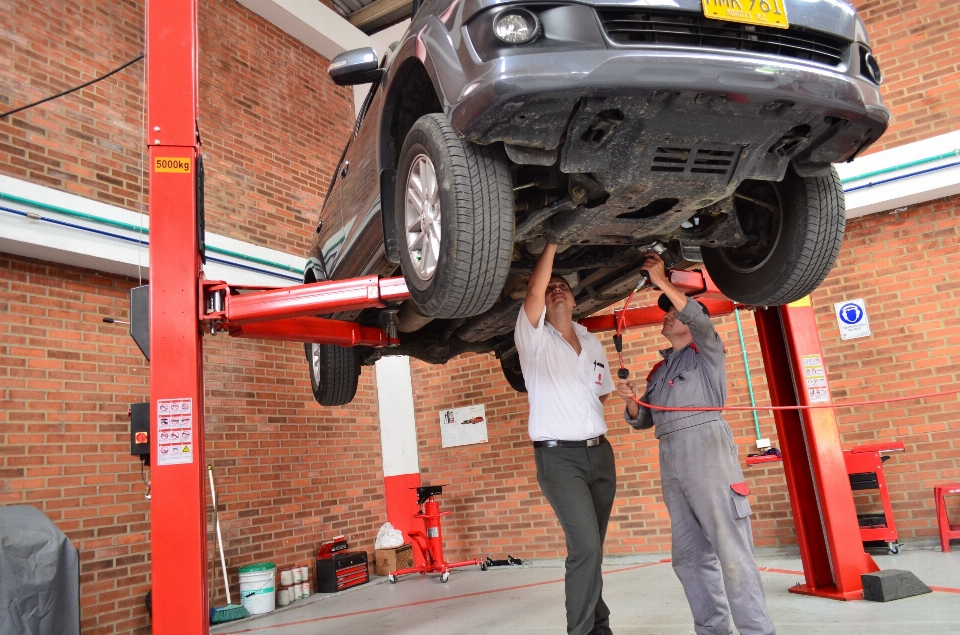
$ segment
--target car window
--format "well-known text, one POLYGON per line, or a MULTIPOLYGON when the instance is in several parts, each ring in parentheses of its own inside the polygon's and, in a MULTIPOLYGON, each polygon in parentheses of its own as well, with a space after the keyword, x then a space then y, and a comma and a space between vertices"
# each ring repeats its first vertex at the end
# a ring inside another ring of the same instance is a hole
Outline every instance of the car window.
POLYGON ((353 136, 355 137, 359 130, 361 124, 369 109, 370 105, 372 102, 380 82, 378 81, 372 83, 371 87, 361 107, 354 130, 353 136))

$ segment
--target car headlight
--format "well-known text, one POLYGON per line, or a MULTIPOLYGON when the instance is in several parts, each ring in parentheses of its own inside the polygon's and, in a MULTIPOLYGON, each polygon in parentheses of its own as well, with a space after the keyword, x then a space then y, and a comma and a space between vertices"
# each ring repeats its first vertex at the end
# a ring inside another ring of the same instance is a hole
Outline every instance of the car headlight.
POLYGON ((493 26, 494 33, 499 40, 509 44, 525 44, 535 39, 539 32, 540 28, 539 22, 533 13, 524 9, 512 9, 501 13, 495 18, 493 26))

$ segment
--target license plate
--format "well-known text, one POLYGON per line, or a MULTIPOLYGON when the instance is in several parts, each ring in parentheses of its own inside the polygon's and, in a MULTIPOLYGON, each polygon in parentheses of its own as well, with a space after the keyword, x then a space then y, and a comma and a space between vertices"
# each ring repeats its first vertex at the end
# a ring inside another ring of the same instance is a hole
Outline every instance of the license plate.
POLYGON ((703 13, 705 17, 729 21, 780 28, 789 28, 784 0, 702 0, 703 13))

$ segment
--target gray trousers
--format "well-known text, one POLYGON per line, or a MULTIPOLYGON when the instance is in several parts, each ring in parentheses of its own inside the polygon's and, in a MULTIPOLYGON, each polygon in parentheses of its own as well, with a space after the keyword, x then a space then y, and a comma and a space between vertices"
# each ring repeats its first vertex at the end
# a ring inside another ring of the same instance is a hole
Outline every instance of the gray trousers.
POLYGON ((565 588, 567 628, 568 635, 586 635, 597 627, 609 635, 609 610, 601 597, 602 585, 601 567, 603 542, 616 491, 616 475, 613 451, 608 441, 590 448, 536 448, 535 453, 538 481, 542 491, 554 510, 565 535, 568 555, 565 564, 565 588))
POLYGON ((730 616, 741 635, 773 635, 775 630, 767 608, 761 579, 755 560, 747 497, 732 491, 731 485, 745 481, 737 456, 737 448, 729 428, 724 421, 711 421, 700 425, 663 435, 659 440, 663 497, 671 519, 672 535, 672 565, 682 585, 694 618, 694 629, 697 635, 731 635, 730 616))

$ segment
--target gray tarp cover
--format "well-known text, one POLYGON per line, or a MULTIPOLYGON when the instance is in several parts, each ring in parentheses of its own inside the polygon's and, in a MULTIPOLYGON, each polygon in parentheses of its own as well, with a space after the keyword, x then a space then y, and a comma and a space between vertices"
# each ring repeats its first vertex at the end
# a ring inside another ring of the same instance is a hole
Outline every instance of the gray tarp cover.
POLYGON ((66 536, 40 510, 27 506, 0 506, 0 635, 79 635, 79 582, 78 553, 66 536))

